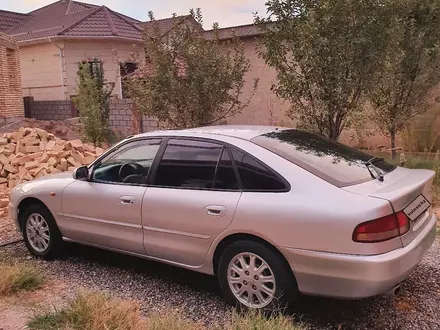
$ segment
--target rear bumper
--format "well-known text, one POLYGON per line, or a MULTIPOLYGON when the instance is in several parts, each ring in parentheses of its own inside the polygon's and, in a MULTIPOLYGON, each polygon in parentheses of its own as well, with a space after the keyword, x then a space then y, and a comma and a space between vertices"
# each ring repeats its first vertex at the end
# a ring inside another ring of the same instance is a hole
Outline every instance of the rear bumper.
POLYGON ((435 240, 436 236, 436 225, 437 217, 433 214, 427 225, 414 241, 405 247, 388 253, 371 256, 362 256, 335 254, 322 252, 300 250, 287 248, 282 249, 295 275, 300 292, 305 294, 347 299, 360 299, 375 296, 387 292, 406 279, 411 272, 420 262, 435 240))

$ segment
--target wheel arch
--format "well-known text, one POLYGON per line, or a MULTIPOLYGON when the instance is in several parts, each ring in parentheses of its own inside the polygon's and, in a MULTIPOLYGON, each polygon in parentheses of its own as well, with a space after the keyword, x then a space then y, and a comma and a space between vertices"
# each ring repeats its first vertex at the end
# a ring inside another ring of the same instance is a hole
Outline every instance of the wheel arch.
POLYGON ((281 258, 282 261, 296 283, 296 279, 292 270, 287 260, 278 248, 266 240, 258 236, 253 234, 241 233, 235 233, 225 237, 218 243, 214 252, 212 261, 213 263, 213 267, 214 275, 217 276, 219 263, 221 255, 225 251, 227 247, 234 243, 238 241, 251 241, 259 243, 265 246, 281 258))
POLYGON ((22 219, 22 216, 26 209, 32 205, 40 205, 47 209, 50 213, 50 211, 48 208, 41 200, 34 197, 26 197, 19 203, 17 208, 18 212, 18 221, 20 228, 21 232, 23 229, 23 223, 24 219, 22 219))

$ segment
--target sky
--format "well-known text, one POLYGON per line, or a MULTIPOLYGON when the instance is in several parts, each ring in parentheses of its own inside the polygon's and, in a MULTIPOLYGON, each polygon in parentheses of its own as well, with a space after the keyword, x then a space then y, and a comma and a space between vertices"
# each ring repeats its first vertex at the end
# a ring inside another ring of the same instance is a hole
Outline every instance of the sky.
MULTIPOLYGON (((203 25, 205 29, 211 28, 213 23, 217 22, 223 27, 242 25, 252 23, 254 18, 253 13, 256 12, 261 15, 265 14, 265 4, 266 0, 83 0, 81 1, 101 5, 105 5, 111 9, 122 13, 140 20, 147 20, 147 16, 148 11, 152 10, 156 19, 169 17, 174 13, 181 15, 189 14, 189 8, 201 8, 203 16, 203 25)), ((55 0, 0 0, 0 9, 5 10, 21 12, 28 12, 51 3, 55 2, 55 0)))

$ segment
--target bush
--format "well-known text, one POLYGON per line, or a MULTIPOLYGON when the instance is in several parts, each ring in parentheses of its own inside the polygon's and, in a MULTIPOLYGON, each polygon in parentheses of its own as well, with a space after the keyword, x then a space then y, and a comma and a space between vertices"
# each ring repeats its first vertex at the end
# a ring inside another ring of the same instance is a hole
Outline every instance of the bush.
POLYGON ((141 319, 139 305, 131 301, 123 301, 112 299, 108 295, 101 293, 81 292, 62 310, 51 313, 46 313, 36 316, 29 322, 28 327, 32 329, 48 330, 53 329, 69 329, 88 330, 127 329, 137 330, 143 329, 144 324, 141 319))
POLYGON ((45 279, 39 269, 27 264, 15 264, 13 265, 0 265, 0 296, 7 296, 23 291, 33 291, 41 288, 45 281, 45 279))
POLYGON ((96 146, 100 146, 107 141, 109 133, 109 108, 111 95, 114 88, 114 84, 105 83, 104 75, 103 62, 95 58, 93 61, 85 61, 78 64, 77 79, 78 77, 77 94, 72 100, 77 107, 83 124, 82 132, 86 141, 93 143, 96 146))
POLYGON ((304 330, 307 328, 303 325, 298 325, 294 323, 292 319, 281 314, 276 316, 266 317, 261 313, 255 312, 250 312, 246 314, 234 314, 233 317, 231 328, 230 330, 304 330))

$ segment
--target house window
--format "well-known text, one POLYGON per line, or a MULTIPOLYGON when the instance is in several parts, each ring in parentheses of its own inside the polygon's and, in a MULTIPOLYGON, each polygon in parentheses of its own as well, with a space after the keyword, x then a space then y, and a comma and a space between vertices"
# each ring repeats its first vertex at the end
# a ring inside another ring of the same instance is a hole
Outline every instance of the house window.
POLYGON ((98 77, 100 73, 100 69, 102 68, 102 61, 94 60, 96 61, 89 61, 87 62, 90 74, 93 77, 98 77))
POLYGON ((98 60, 94 60, 92 61, 82 61, 81 64, 86 65, 90 74, 93 78, 98 78, 100 74, 100 70, 101 70, 103 65, 102 61, 98 60))
POLYGON ((13 82, 16 78, 17 73, 16 72, 16 68, 13 57, 14 51, 14 50, 6 48, 7 62, 7 67, 8 77, 7 75, 8 88, 12 88, 13 82))
POLYGON ((134 73, 137 69, 138 68, 136 63, 128 62, 123 62, 125 63, 120 63, 121 87, 122 91, 122 98, 129 98, 128 91, 127 93, 126 81, 128 76, 134 73))

